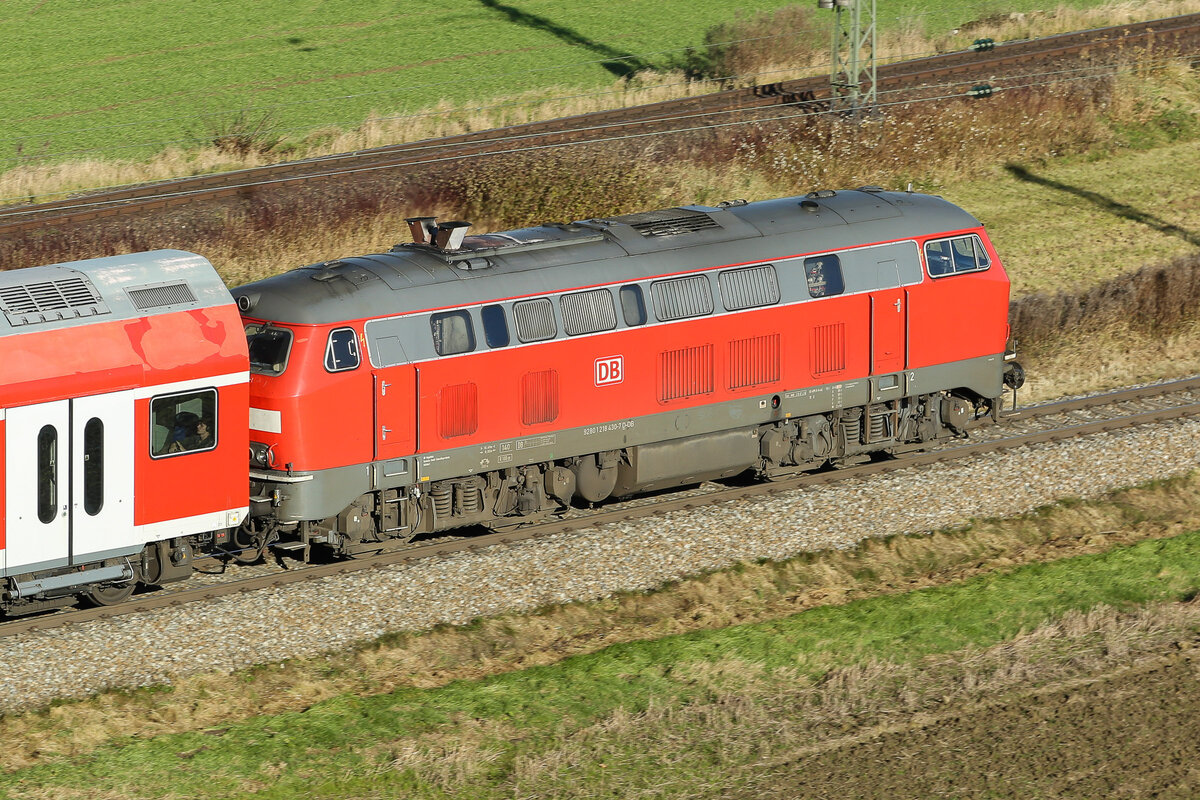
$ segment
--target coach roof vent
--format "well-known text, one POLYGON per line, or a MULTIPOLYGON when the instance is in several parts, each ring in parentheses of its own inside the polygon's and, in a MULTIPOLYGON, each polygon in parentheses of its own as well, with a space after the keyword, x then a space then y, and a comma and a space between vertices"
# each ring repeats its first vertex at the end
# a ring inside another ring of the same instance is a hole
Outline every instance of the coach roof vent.
POLYGON ((110 313, 108 308, 95 288, 87 278, 81 275, 54 280, 40 281, 0 287, 0 308, 5 314, 10 324, 15 326, 110 313))
POLYGON ((609 221, 627 224, 646 237, 679 235, 692 233, 702 230, 722 227, 708 213, 682 208, 672 208, 663 210, 612 217, 609 221))
POLYGON ((175 305, 194 303, 196 299, 194 294, 186 282, 171 282, 126 289, 128 294, 135 307, 139 310, 175 305))

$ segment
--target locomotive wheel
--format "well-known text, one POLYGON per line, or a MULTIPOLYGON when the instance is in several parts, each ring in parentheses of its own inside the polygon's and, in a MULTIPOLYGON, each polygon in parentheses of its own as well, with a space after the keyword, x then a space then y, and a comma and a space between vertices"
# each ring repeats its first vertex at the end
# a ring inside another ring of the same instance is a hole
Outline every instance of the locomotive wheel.
POLYGON ((120 585, 102 585, 94 587, 87 592, 85 596, 89 601, 97 606, 110 606, 122 603, 129 599, 136 587, 134 580, 120 585))

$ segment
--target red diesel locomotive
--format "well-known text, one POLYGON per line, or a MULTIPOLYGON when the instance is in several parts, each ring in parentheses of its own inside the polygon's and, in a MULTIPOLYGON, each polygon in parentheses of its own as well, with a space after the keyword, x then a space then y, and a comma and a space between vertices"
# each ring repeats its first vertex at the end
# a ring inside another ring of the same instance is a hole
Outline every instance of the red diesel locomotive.
POLYGON ((469 525, 500 527, 524 522, 566 506, 753 471, 768 478, 961 433, 981 416, 998 413, 1004 381, 1019 382, 1018 367, 1006 358, 1009 281, 979 221, 941 198, 869 188, 758 202, 681 208, 467 237, 467 223, 409 219, 414 239, 387 252, 311 265, 233 290, 247 323, 251 363, 251 511, 249 524, 234 534, 239 546, 258 550, 277 539, 306 552, 316 544, 344 554, 377 548, 381 541, 469 525))
POLYGON ((6 457, 1 606, 9 613, 37 610, 84 592, 99 603, 120 601, 134 585, 186 577, 193 552, 224 548, 252 559, 271 546, 308 556, 314 547, 343 556, 378 549, 383 542, 469 525, 497 528, 529 522, 567 507, 751 471, 766 480, 961 434, 979 419, 998 414, 1003 387, 1020 385, 1020 370, 1006 349, 1009 281, 979 221, 939 197, 866 188, 759 202, 693 206, 468 237, 468 223, 410 219, 414 241, 381 253, 303 267, 226 292, 200 257, 162 252, 44 268, 87 275, 104 312, 76 308, 65 317, 15 324, 6 286, 43 280, 34 269, 0 274, 0 295, 10 328, 0 330, 0 437, 6 457), (90 538, 89 491, 96 493, 94 418, 104 424, 104 508, 121 508, 101 541, 90 538), (53 423, 67 466, 40 439, 55 402, 65 415, 53 423), (60 545, 41 545, 43 531, 66 518, 60 545), (108 396, 115 414, 113 421, 89 408, 108 396), (101 349, 81 359, 83 340, 101 349), (242 470, 249 445, 249 494, 242 470))

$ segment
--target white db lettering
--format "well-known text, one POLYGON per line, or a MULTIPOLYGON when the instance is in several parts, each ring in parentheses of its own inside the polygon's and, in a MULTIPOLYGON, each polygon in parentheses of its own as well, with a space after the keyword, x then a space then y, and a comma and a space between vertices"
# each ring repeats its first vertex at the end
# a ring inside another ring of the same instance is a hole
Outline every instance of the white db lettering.
POLYGON ((595 382, 596 386, 619 383, 623 380, 623 356, 619 355, 595 359, 595 382))

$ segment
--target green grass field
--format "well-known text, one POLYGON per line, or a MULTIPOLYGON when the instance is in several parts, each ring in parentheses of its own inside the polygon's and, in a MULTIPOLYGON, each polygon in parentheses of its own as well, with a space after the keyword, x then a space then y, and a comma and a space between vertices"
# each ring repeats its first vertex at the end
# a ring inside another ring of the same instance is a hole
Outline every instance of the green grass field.
MULTIPOLYGON (((0 5, 0 39, 6 47, 0 77, 7 89, 0 95, 0 170, 31 160, 61 161, 88 156, 136 160, 173 146, 189 147, 230 126, 241 112, 242 123, 263 121, 294 142, 320 129, 356 127, 370 115, 395 115, 433 107, 441 102, 459 107, 532 92, 545 94, 602 91, 635 71, 675 69, 716 24, 787 5, 787 0, 744 0, 736 4, 668 0, 591 3, 574 0, 428 0, 297 3, 268 0, 251 4, 209 0, 164 5, 143 0, 11 0, 0 5)), ((1041 0, 952 0, 933 10, 919 0, 878 0, 879 29, 907 26, 941 34, 973 20, 1042 8, 1041 0)), ((818 30, 785 33, 826 42, 833 17, 814 12, 818 30)), ((1068 0, 1066 6, 1091 7, 1097 0, 1068 0)))

